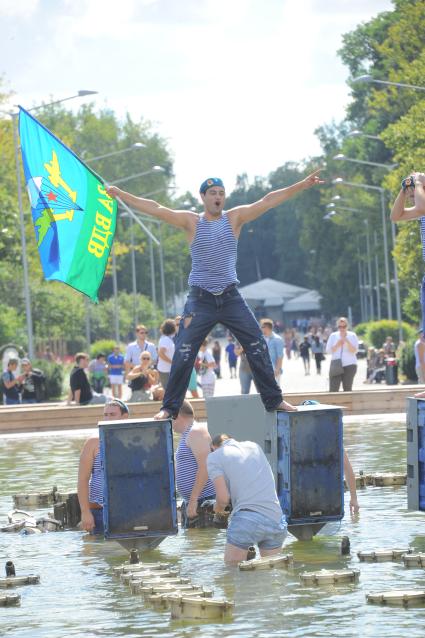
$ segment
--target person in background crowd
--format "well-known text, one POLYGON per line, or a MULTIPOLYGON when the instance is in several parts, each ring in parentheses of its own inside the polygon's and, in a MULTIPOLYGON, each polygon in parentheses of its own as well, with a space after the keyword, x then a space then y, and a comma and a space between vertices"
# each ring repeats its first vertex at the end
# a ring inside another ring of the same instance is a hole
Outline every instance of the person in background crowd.
POLYGON ((121 353, 119 344, 113 347, 113 351, 107 358, 108 373, 112 396, 120 399, 122 396, 122 389, 124 381, 124 357, 121 353))
POLYGON ((309 339, 307 335, 305 335, 302 341, 299 346, 299 350, 300 356, 303 362, 305 372, 305 376, 310 374, 310 353, 311 345, 309 339))
POLYGON ((297 339, 295 330, 291 330, 291 352, 293 353, 294 357, 294 358, 298 358, 299 354, 298 340, 297 339))
POLYGON ((253 381, 253 377, 251 369, 247 357, 242 347, 239 343, 235 349, 236 353, 239 358, 240 362, 239 367, 239 375, 241 390, 241 394, 245 395, 250 393, 251 383, 253 381))
POLYGON ((237 441, 226 434, 221 434, 213 438, 211 451, 207 459, 208 476, 212 480, 216 495, 215 511, 221 515, 231 501, 232 511, 227 531, 227 539, 224 560, 229 563, 236 563, 247 559, 248 548, 257 543, 262 557, 273 555, 280 553, 287 531, 286 521, 277 496, 274 477, 269 463, 262 449, 256 443, 248 441, 237 441))
POLYGON ((175 321, 172 319, 167 319, 162 324, 160 328, 162 334, 161 335, 158 345, 158 360, 157 367, 159 374, 162 387, 166 390, 168 382, 173 357, 175 350, 174 338, 176 331, 175 321))
POLYGON ((103 395, 93 395, 86 373, 89 363, 89 357, 87 353, 80 352, 75 355, 75 365, 70 375, 70 389, 68 397, 68 404, 70 404, 72 400, 78 405, 98 404, 106 402, 106 397, 103 395))
POLYGON ((260 323, 261 329, 267 344, 271 361, 273 366, 275 378, 278 385, 280 385, 280 381, 282 372, 282 365, 284 349, 284 343, 282 338, 278 334, 273 331, 273 321, 267 318, 263 318, 260 323))
MULTIPOLYGON (((199 398, 198 385, 197 369, 194 367, 191 374, 188 387, 188 391, 191 393, 191 397, 194 398, 199 398)), ((199 359, 196 360, 199 361, 199 359)))
POLYGON ((217 378, 220 379, 221 377, 221 369, 220 365, 221 361, 221 348, 220 344, 218 340, 215 340, 212 349, 212 354, 214 358, 216 365, 215 370, 214 370, 217 378))
POLYGON ((136 326, 136 341, 129 343, 126 350, 125 359, 125 373, 127 374, 134 366, 139 364, 141 351, 148 351, 151 355, 154 366, 157 362, 157 351, 155 345, 147 340, 148 330, 144 325, 141 324, 136 326))
POLYGON ((355 374, 357 370, 357 360, 358 340, 356 334, 348 329, 348 321, 346 317, 340 317, 337 322, 337 326, 338 330, 330 334, 327 342, 326 351, 332 355, 330 370, 330 392, 338 392, 342 381, 343 391, 351 391, 355 374), (340 360, 342 364, 342 372, 337 369, 337 373, 332 372, 332 360, 340 360))
MULTIPOLYGON (((95 535, 102 534, 104 530, 103 525, 104 481, 103 470, 99 447, 99 435, 98 432, 86 440, 80 456, 78 475, 78 498, 81 510, 81 528, 95 535)), ((129 410, 127 405, 119 399, 114 399, 104 405, 103 419, 107 421, 119 420, 128 418, 129 414, 129 410)))
POLYGON ((382 347, 384 351, 386 357, 395 357, 396 355, 396 347, 394 342, 391 336, 387 336, 385 341, 382 347))
POLYGON ((425 339, 424 334, 421 329, 418 333, 419 336, 414 345, 415 364, 415 368, 419 383, 424 384, 425 382, 425 339))
POLYGON ((95 393, 102 394, 107 380, 107 372, 106 357, 104 353, 99 353, 89 364, 88 368, 91 378, 91 384, 95 393))
POLYGON ((127 378, 130 381, 129 386, 132 392, 130 402, 144 402, 152 400, 151 389, 159 384, 159 373, 153 366, 151 355, 148 351, 143 351, 140 356, 140 363, 136 366, 128 373, 127 378))
POLYGON ((229 368, 230 374, 230 378, 236 378, 237 355, 235 351, 235 345, 233 337, 230 334, 228 337, 228 344, 225 349, 226 356, 229 368))
POLYGON ((181 435, 176 454, 176 484, 178 492, 183 499, 181 512, 182 516, 182 527, 187 527, 191 519, 195 519, 198 514, 198 509, 204 500, 215 499, 214 487, 208 478, 207 467, 207 458, 210 452, 211 440, 206 424, 196 423, 193 408, 188 401, 184 400, 177 417, 172 422, 173 431, 181 435))
POLYGON ((5 405, 15 405, 20 404, 20 399, 19 388, 24 379, 23 375, 15 376, 15 373, 18 367, 18 359, 14 358, 9 358, 7 366, 7 370, 2 375, 2 381, 3 391, 5 398, 5 405))
POLYGON ((284 336, 284 346, 286 355, 288 359, 291 359, 291 354, 292 354, 291 350, 292 342, 292 337, 291 332, 290 330, 286 330, 284 336))
POLYGON ((53 362, 55 359, 54 355, 51 350, 50 346, 47 345, 45 349, 45 351, 42 356, 43 359, 53 362))
POLYGON ((208 339, 205 339, 201 345, 198 357, 200 364, 199 369, 200 381, 204 398, 214 396, 215 385, 216 377, 214 372, 215 364, 214 358, 210 351, 207 349, 208 345, 208 339))
POLYGON ((323 350, 324 350, 323 342, 320 340, 319 336, 315 335, 311 341, 311 349, 315 359, 316 367, 316 371, 319 376, 321 373, 321 363, 324 358, 323 350))
POLYGON ((369 348, 373 351, 368 356, 367 383, 374 383, 372 382, 380 383, 385 380, 385 366, 386 356, 383 348, 376 350, 373 348, 369 348))
POLYGON ((40 403, 44 398, 43 388, 44 389, 45 376, 43 372, 37 368, 33 369, 30 360, 27 358, 23 358, 21 362, 22 368, 22 373, 21 377, 23 377, 22 383, 20 387, 21 397, 22 404, 28 403, 26 404, 40 403))

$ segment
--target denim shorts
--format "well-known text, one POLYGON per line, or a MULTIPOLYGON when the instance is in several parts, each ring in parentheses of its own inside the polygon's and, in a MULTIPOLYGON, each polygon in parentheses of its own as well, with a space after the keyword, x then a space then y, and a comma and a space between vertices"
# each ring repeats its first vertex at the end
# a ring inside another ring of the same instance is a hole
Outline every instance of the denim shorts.
POLYGON ((232 515, 227 532, 227 542, 241 549, 247 549, 252 545, 257 544, 260 549, 274 549, 281 548, 287 533, 287 526, 285 518, 283 515, 279 523, 257 512, 245 510, 240 510, 232 515))

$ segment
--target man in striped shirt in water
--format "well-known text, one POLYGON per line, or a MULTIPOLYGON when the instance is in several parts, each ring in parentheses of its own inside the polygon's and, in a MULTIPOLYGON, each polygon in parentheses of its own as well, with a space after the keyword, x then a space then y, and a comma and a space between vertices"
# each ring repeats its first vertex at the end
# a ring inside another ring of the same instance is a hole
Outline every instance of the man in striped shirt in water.
MULTIPOLYGON (((86 440, 81 453, 80 458, 78 476, 78 495, 81 511, 81 528, 93 534, 103 534, 103 487, 104 483, 103 472, 103 466, 100 455, 99 444, 99 435, 98 432, 86 440)), ((114 399, 104 405, 103 420, 110 421, 125 419, 129 417, 129 410, 127 405, 119 399, 114 399)))
POLYGON ((189 402, 184 400, 180 408, 177 418, 173 420, 173 430, 181 435, 176 454, 176 483, 178 492, 183 499, 182 511, 182 527, 188 527, 189 519, 195 519, 198 514, 198 507, 204 500, 215 499, 214 486, 208 477, 207 466, 207 460, 211 447, 211 438, 206 425, 195 422, 194 410, 189 402))
POLYGON ((114 186, 107 188, 108 195, 120 199, 133 208, 183 230, 190 245, 192 267, 189 277, 189 293, 184 309, 175 343, 175 352, 162 408, 155 418, 176 418, 186 393, 194 363, 201 344, 216 324, 221 323, 229 329, 244 349, 257 387, 265 407, 269 412, 277 409, 292 411, 295 407, 283 400, 281 390, 276 381, 266 342, 254 315, 238 292, 236 268, 238 239, 243 225, 256 219, 293 196, 317 184, 323 183, 317 170, 303 180, 288 187, 270 192, 256 202, 224 211, 225 191, 221 178, 208 178, 200 185, 200 196, 204 205, 204 212, 200 214, 185 210, 173 210, 151 200, 137 197, 114 186))

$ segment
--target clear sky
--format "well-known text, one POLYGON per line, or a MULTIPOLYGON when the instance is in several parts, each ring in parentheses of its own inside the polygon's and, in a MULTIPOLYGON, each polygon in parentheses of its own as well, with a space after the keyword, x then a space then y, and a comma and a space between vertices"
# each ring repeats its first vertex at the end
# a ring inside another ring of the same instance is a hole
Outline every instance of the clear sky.
POLYGON ((81 89, 96 89, 95 105, 111 107, 120 116, 129 111, 133 118, 144 117, 154 122, 155 128, 167 141, 173 158, 178 190, 196 192, 201 181, 209 176, 222 176, 228 191, 232 190, 237 175, 245 172, 252 178, 257 175, 264 176, 287 161, 298 161, 318 153, 320 149, 314 131, 320 124, 342 119, 350 96, 346 81, 348 72, 336 55, 342 41, 342 35, 378 13, 392 8, 391 0, 0 0, 2 35, 0 42, 0 70, 8 88, 15 92, 14 102, 28 107, 49 99, 69 96, 81 89))

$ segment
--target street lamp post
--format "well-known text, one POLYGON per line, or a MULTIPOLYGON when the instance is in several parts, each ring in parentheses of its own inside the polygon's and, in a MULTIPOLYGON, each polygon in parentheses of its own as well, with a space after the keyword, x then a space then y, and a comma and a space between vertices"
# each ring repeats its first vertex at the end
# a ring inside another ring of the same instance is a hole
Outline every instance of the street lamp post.
POLYGON ((379 269, 378 254, 378 245, 377 234, 374 230, 374 234, 375 264, 376 287, 377 303, 377 316, 378 320, 381 320, 381 308, 380 285, 379 269))
POLYGON ((388 318, 392 319, 391 293, 390 284, 389 262, 388 257, 388 245, 386 227, 386 216, 385 203, 384 190, 382 187, 366 184, 348 182, 341 178, 336 178, 332 182, 337 185, 345 185, 345 186, 362 188, 368 190, 373 190, 380 193, 381 212, 383 232, 384 252, 384 261, 386 285, 387 307, 388 318))
MULTIPOLYGON (((20 227, 22 255, 23 277, 23 292, 25 307, 28 347, 28 354, 31 360, 34 356, 34 341, 30 290, 28 268, 25 229, 25 221, 22 197, 22 187, 19 160, 18 120, 19 112, 7 112, 12 122, 13 138, 18 200, 20 227)), ((34 107, 26 110, 33 111, 80 97, 97 94, 97 91, 79 90, 77 94, 34 107)))
POLYGON ((425 87, 406 83, 402 83, 391 81, 378 79, 373 77, 370 75, 362 75, 355 78, 351 81, 353 84, 362 82, 373 83, 392 86, 403 88, 413 89, 414 90, 425 91, 425 87))
MULTIPOLYGON (((366 247, 367 261, 368 283, 365 282, 365 286, 369 299, 369 310, 368 315, 370 319, 374 320, 374 303, 373 294, 372 271, 372 261, 371 254, 370 237, 369 220, 365 218, 363 221, 366 227, 366 247)), ((362 214, 364 211, 360 209, 349 207, 343 207, 341 206, 337 209, 333 210, 334 214, 335 214, 339 211, 353 212, 362 214)), ((334 207, 334 204, 328 204, 328 206, 334 207)))
POLYGON ((392 170, 399 165, 396 163, 390 164, 386 164, 375 162, 357 159, 348 157, 341 152, 333 157, 334 160, 339 161, 345 161, 352 162, 358 164, 367 165, 386 169, 387 170, 392 170))
POLYGON ((83 159, 84 163, 89 163, 114 156, 128 152, 132 150, 140 149, 142 148, 146 148, 146 145, 140 142, 134 142, 131 146, 104 154, 88 158, 89 159, 83 159))

